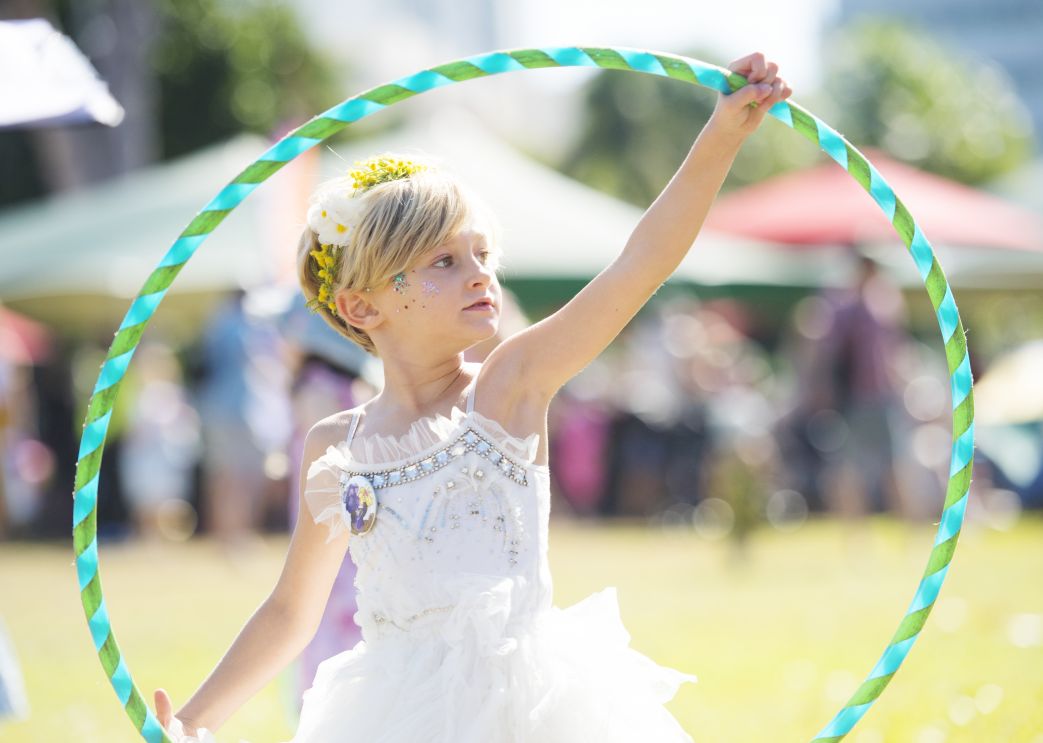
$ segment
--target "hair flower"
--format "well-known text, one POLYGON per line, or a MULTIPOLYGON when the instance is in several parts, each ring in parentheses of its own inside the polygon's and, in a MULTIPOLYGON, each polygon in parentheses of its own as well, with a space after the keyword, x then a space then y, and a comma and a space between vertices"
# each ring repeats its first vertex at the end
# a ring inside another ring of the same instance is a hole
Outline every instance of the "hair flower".
POLYGON ((337 312, 333 297, 340 251, 350 243, 363 211, 362 193, 379 184, 408 177, 427 168, 424 164, 388 155, 380 155, 356 163, 346 176, 327 182, 314 195, 307 214, 307 227, 317 235, 319 247, 310 252, 314 262, 312 270, 319 284, 316 298, 308 302, 308 306, 317 311, 326 307, 335 317, 337 312))

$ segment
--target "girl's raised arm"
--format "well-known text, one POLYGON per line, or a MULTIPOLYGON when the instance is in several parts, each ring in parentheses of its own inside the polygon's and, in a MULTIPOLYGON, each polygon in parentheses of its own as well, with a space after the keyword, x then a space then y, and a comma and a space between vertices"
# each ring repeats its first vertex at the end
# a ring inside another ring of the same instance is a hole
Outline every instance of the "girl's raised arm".
POLYGON ((599 355, 676 269, 694 241, 744 139, 757 128, 771 106, 789 96, 791 91, 777 73, 777 66, 757 53, 732 62, 728 68, 746 76, 751 84, 727 96, 721 94, 713 114, 675 175, 642 217, 620 255, 559 311, 505 341, 496 352, 499 361, 506 363, 531 392, 548 398, 599 355))
MULTIPOLYGON (((299 654, 315 634, 337 575, 344 560, 350 532, 345 531, 327 540, 328 526, 315 522, 306 503, 307 473, 311 464, 340 439, 343 431, 327 418, 313 427, 306 437, 300 479, 300 498, 299 513, 282 572, 273 590, 247 622, 225 655, 196 692, 176 714, 190 735, 200 728, 213 732, 299 654)), ((157 693, 157 713, 162 724, 169 724, 169 703, 164 694, 162 710, 157 693)))

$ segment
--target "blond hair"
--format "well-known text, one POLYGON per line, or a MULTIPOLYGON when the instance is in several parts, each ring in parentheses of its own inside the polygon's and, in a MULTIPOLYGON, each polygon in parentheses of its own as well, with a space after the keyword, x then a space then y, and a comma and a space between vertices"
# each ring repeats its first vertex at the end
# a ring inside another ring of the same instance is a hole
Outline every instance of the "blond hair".
MULTIPOLYGON (((429 250, 448 241, 472 221, 485 233, 492 256, 498 256, 498 226, 483 203, 450 174, 429 165, 427 169, 405 177, 380 183, 350 198, 359 200, 358 220, 347 244, 336 253, 337 260, 333 270, 333 291, 348 290, 366 291, 383 286, 429 250)), ((318 267, 312 254, 320 245, 317 233, 306 226, 300 238, 297 258, 298 278, 305 297, 310 303, 319 296, 318 267)), ((379 355, 371 338, 366 332, 349 324, 333 310, 320 306, 317 311, 333 329, 374 356, 379 355)), ((346 194, 352 190, 351 178, 339 178, 322 184, 317 193, 327 188, 341 188, 346 194)))

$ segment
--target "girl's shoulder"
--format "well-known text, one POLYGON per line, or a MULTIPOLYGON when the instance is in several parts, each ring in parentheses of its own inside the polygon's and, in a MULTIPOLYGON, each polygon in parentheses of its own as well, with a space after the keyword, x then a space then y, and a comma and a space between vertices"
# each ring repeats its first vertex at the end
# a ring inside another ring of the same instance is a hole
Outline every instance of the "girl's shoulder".
POLYGON ((317 421, 307 433, 306 442, 312 448, 323 452, 330 446, 335 446, 346 439, 353 416, 362 411, 364 407, 360 405, 349 410, 339 411, 317 421))

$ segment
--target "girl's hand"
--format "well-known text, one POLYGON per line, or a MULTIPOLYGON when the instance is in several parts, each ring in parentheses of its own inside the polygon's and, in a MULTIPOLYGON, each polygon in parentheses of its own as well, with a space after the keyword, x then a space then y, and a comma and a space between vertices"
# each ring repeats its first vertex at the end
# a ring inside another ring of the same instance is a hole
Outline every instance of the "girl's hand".
POLYGON ((173 714, 173 709, 171 701, 164 689, 157 689, 154 695, 156 714, 161 725, 168 734, 174 733, 176 737, 173 739, 178 740, 184 735, 197 737, 198 731, 196 727, 179 720, 173 714))
POLYGON ((729 95, 719 94, 715 109, 708 125, 718 130, 744 138, 756 130, 772 106, 790 96, 792 91, 782 78, 778 77, 778 65, 765 59, 762 53, 757 52, 729 63, 728 69, 746 77, 749 84, 729 95))

